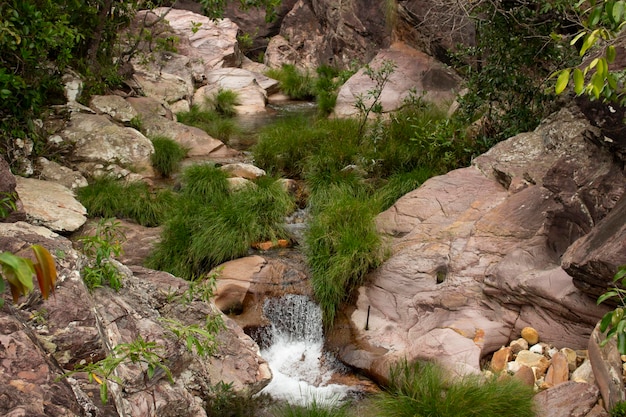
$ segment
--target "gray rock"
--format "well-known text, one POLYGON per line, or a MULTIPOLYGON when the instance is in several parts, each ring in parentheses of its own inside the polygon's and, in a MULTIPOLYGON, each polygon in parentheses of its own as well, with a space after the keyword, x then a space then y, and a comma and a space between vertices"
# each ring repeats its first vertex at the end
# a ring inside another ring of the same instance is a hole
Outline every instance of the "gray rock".
POLYGON ((113 119, 122 123, 128 123, 139 115, 130 104, 119 95, 97 95, 92 96, 89 104, 91 108, 97 112, 106 114, 113 118, 113 119))
POLYGON ((84 176, 78 172, 42 157, 38 159, 38 163, 41 174, 41 179, 56 182, 66 187, 71 190, 74 190, 78 188, 87 186, 88 182, 84 176))

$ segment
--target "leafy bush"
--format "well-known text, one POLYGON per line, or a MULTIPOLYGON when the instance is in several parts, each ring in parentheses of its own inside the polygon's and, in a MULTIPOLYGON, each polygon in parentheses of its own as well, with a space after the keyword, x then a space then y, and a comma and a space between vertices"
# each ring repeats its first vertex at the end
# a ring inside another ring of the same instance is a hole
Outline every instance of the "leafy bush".
POLYGON ((149 186, 142 182, 125 183, 109 178, 100 178, 95 180, 90 184, 77 190, 77 198, 85 207, 90 216, 95 217, 131 219, 139 224, 150 227, 162 224, 168 216, 169 211, 175 204, 175 198, 173 192, 166 190, 151 190, 149 186))
POLYGON ((215 111, 202 110, 196 105, 192 105, 190 111, 177 113, 177 120, 181 123, 199 128, 203 130, 213 137, 227 143, 230 138, 240 133, 241 131, 233 120, 229 117, 224 117, 215 111))
POLYGON ((353 69, 340 71, 335 68, 324 65, 316 69, 317 74, 317 78, 314 83, 315 97, 316 102, 320 115, 325 116, 332 112, 336 104, 338 89, 357 71, 353 69))
POLYGON ((188 152, 186 149, 175 141, 169 138, 160 136, 152 138, 152 142, 155 150, 151 157, 151 161, 152 165, 157 172, 164 177, 170 177, 171 175, 179 170, 181 161, 185 158, 188 152))
POLYGON ((322 311, 325 324, 330 327, 334 320, 336 311, 341 303, 348 300, 354 289, 361 285, 367 272, 381 263, 383 259, 383 246, 374 224, 374 218, 378 211, 364 191, 356 187, 344 184, 336 184, 312 194, 310 201, 313 216, 305 237, 306 242, 305 251, 311 272, 311 280, 315 295, 322 311))
POLYGON ((505 416, 534 417, 533 389, 512 378, 488 378, 478 375, 466 376, 456 380, 451 380, 442 368, 434 363, 422 362, 408 363, 406 361, 393 367, 391 371, 391 382, 385 391, 372 400, 373 416, 388 416, 405 417, 423 416, 452 417, 498 417, 505 416))
POLYGON ((294 65, 284 63, 280 69, 269 69, 266 74, 269 77, 278 80, 280 84, 280 89, 283 93, 292 98, 298 100, 309 100, 315 98, 315 93, 314 80, 308 72, 303 72, 297 69, 294 65))
POLYGON ((111 263, 111 259, 115 256, 120 256, 123 252, 122 245, 126 239, 125 235, 118 221, 111 219, 101 219, 98 223, 94 235, 80 237, 79 241, 82 247, 82 251, 90 260, 90 264, 85 266, 81 272, 84 281, 87 287, 91 290, 107 285, 117 291, 121 288, 122 284, 121 280, 122 276, 115 265, 111 263))

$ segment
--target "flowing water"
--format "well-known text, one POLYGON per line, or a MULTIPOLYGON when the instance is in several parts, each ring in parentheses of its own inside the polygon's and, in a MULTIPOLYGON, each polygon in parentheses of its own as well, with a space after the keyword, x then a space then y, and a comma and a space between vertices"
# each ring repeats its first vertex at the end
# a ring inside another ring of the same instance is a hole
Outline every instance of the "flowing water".
POLYGON ((261 350, 261 354, 268 362, 273 374, 273 380, 260 392, 271 395, 275 399, 284 400, 296 405, 305 405, 313 401, 320 403, 341 401, 355 389, 349 386, 331 383, 332 375, 339 371, 340 366, 334 358, 324 350, 322 317, 320 308, 306 296, 289 294, 279 298, 266 300, 263 310, 265 315, 271 322, 271 331, 265 335, 268 340, 262 341, 261 346, 268 345, 261 350))

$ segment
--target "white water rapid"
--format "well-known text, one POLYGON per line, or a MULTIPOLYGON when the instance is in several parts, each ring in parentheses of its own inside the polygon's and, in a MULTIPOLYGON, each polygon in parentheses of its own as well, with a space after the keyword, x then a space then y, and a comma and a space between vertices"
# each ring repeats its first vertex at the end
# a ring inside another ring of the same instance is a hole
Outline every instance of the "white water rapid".
POLYGON ((270 346, 261 350, 261 354, 268 362, 273 374, 273 380, 260 392, 269 394, 275 399, 284 400, 297 405, 305 405, 314 401, 318 404, 328 402, 336 402, 346 397, 351 388, 347 386, 329 383, 334 370, 335 361, 323 352, 323 328, 320 308, 306 296, 298 295, 287 295, 279 299, 270 299, 265 302, 264 314, 272 323, 270 346))

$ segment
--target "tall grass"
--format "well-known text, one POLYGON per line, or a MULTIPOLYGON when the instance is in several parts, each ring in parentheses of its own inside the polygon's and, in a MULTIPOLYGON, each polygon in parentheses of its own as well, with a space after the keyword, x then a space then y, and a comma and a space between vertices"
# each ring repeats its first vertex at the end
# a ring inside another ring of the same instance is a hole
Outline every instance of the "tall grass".
POLYGON ((323 189, 312 195, 310 203, 313 211, 313 216, 305 237, 306 244, 305 251, 311 272, 312 287, 323 314, 324 322, 329 327, 334 321, 336 312, 340 304, 348 299, 354 289, 361 285, 367 272, 381 263, 384 255, 382 241, 375 229, 374 218, 377 213, 377 207, 373 206, 366 192, 351 185, 337 184, 323 189))
POLYGON ((270 69, 265 73, 269 77, 279 81, 280 85, 280 89, 283 93, 296 100, 306 100, 315 98, 314 78, 307 72, 303 72, 297 69, 294 65, 284 63, 280 69, 270 69))
POLYGON ((457 417, 500 417, 504 416, 531 417, 535 416, 532 388, 512 378, 488 378, 481 375, 466 376, 457 380, 450 379, 442 368, 434 363, 424 362, 407 363, 403 362, 392 368, 390 384, 386 391, 373 398, 372 405, 373 416, 413 417, 418 416, 457 417))
POLYGON ((90 217, 97 217, 130 219, 139 224, 150 227, 159 225, 163 223, 176 203, 175 195, 169 190, 153 190, 146 184, 142 182, 127 183, 108 178, 101 178, 95 180, 90 184, 77 190, 77 198, 87 210, 90 217))
POLYGON ((199 128, 203 130, 213 137, 227 143, 233 137, 240 134, 241 130, 232 118, 223 116, 214 110, 202 110, 198 105, 192 105, 188 112, 181 112, 176 114, 177 120, 181 123, 199 128))
POLYGON ((239 98, 239 94, 235 91, 232 90, 219 88, 217 93, 214 97, 209 100, 209 103, 214 109, 218 114, 227 117, 234 117, 237 113, 235 107, 240 104, 239 98))
POLYGON ((272 417, 347 417, 351 416, 349 406, 350 404, 345 402, 341 403, 337 401, 330 401, 324 402, 314 399, 308 405, 299 405, 284 403, 272 407, 272 417))
POLYGON ((165 225, 161 240, 147 262, 148 267, 167 271, 178 276, 188 279, 195 277, 226 261, 246 255, 252 243, 264 240, 275 240, 284 236, 282 225, 284 218, 294 207, 294 201, 273 178, 261 178, 254 184, 234 193, 228 192, 225 174, 217 168, 207 165, 189 167, 182 175, 181 203, 177 208, 176 213, 165 225))
POLYGON ((179 170, 180 168, 181 161, 187 156, 188 150, 178 143, 170 138, 161 136, 153 137, 152 141, 155 151, 151 156, 151 162, 154 169, 162 176, 167 178, 179 170))

